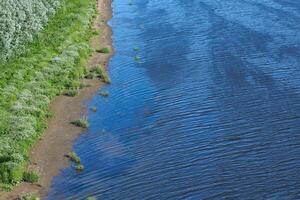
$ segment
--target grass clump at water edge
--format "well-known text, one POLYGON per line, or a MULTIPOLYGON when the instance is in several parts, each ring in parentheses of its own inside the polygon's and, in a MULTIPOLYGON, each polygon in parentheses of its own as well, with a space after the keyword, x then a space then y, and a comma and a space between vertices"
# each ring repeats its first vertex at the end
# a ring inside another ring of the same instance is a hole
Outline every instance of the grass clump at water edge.
POLYGON ((81 164, 77 164, 75 167, 76 171, 79 172, 83 171, 84 170, 84 166, 81 164))
POLYGON ((88 128, 89 126, 88 120, 87 117, 83 117, 79 119, 72 122, 70 123, 78 127, 84 128, 88 128))
POLYGON ((110 53, 110 49, 106 47, 99 49, 96 50, 96 52, 105 54, 109 54, 110 53))
POLYGON ((67 156, 69 159, 71 161, 77 164, 80 164, 81 162, 80 157, 74 152, 72 152, 67 155, 67 156))
POLYGON ((97 67, 94 67, 90 70, 89 71, 87 75, 86 74, 86 78, 90 79, 99 78, 105 83, 110 84, 111 82, 110 78, 109 77, 105 68, 101 65, 97 67))
POLYGON ((98 107, 94 106, 89 109, 93 112, 97 112, 97 108, 98 107))
POLYGON ((107 97, 109 96, 109 92, 104 90, 101 90, 99 93, 100 96, 107 97))

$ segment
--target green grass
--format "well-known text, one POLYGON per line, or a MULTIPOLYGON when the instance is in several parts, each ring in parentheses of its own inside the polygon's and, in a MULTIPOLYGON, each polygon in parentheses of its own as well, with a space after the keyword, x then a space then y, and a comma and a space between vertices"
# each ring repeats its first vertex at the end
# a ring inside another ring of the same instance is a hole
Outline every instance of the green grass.
POLYGON ((68 89, 68 90, 64 92, 64 95, 71 97, 77 96, 79 93, 79 88, 72 88, 68 89))
POLYGON ((105 54, 109 54, 110 53, 110 49, 106 47, 99 49, 96 50, 96 52, 105 54))
POLYGON ((0 191, 4 191, 8 192, 12 190, 13 189, 12 185, 8 184, 2 184, 1 182, 0 187, 0 191))
POLYGON ((97 198, 93 196, 89 197, 85 200, 97 200, 97 198))
POLYGON ((79 119, 72 122, 70 123, 78 127, 84 128, 88 128, 89 126, 88 119, 85 117, 83 117, 79 119))
POLYGON ((22 200, 39 200, 41 199, 34 194, 30 193, 23 195, 19 198, 17 199, 22 200))
POLYGON ((109 77, 105 68, 101 65, 97 67, 92 67, 94 68, 90 69, 86 76, 86 78, 91 79, 99 78, 100 79, 105 83, 110 84, 111 82, 111 81, 109 77))
POLYGON ((79 172, 83 171, 84 170, 84 166, 81 164, 77 164, 75 167, 76 171, 79 172))
POLYGON ((29 172, 24 172, 23 175, 23 180, 24 182, 33 183, 37 183, 39 179, 39 177, 37 173, 33 171, 27 171, 29 172))
POLYGON ((26 51, 20 55, 12 56, 8 61, 0 61, 0 165, 0 183, 5 184, 16 184, 22 181, 24 172, 29 161, 29 152, 32 146, 39 138, 47 126, 47 119, 49 115, 49 105, 51 100, 56 96, 62 93, 67 88, 75 87, 73 83, 78 83, 81 78, 85 76, 86 72, 85 66, 88 58, 92 51, 89 45, 89 41, 93 34, 91 23, 95 16, 96 12, 96 0, 83 1, 81 0, 64 0, 62 6, 51 19, 43 31, 38 34, 32 43, 26 45, 26 51))
POLYGON ((81 162, 80 157, 74 152, 72 152, 68 154, 67 157, 68 157, 70 161, 74 162, 76 164, 80 164, 81 162))

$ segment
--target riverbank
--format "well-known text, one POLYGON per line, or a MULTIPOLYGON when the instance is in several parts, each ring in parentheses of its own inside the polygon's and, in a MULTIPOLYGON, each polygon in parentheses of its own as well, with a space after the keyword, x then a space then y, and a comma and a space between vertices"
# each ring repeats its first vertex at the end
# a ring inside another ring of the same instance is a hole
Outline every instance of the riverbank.
MULTIPOLYGON (((50 109, 54 115, 54 117, 48 121, 48 127, 38 143, 33 148, 30 154, 31 162, 27 169, 37 171, 40 176, 40 181, 36 184, 21 183, 10 192, 4 193, 1 194, 0 199, 15 199, 24 194, 31 193, 37 194, 37 196, 44 197, 47 193, 52 181, 53 177, 57 175, 62 168, 68 166, 69 162, 64 156, 71 151, 73 142, 78 135, 84 131, 83 129, 71 125, 70 122, 80 118, 80 116, 84 115, 87 109, 84 103, 96 93, 101 84, 99 80, 90 80, 86 79, 82 81, 91 86, 82 89, 77 97, 58 96, 51 104, 50 109)), ((97 1, 97 17, 96 17, 93 25, 96 30, 101 32, 101 34, 93 37, 90 43, 91 46, 94 50, 100 47, 111 47, 111 30, 107 23, 107 22, 111 17, 111 0, 97 1)), ((91 56, 88 61, 87 67, 90 68, 101 65, 106 67, 109 59, 112 54, 112 49, 109 54, 106 54, 94 52, 91 56)))

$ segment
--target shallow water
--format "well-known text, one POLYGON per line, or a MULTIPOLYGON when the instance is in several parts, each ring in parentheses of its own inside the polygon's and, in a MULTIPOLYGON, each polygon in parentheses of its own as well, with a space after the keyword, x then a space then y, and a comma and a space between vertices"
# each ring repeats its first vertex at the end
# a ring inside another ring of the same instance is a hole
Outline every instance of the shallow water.
POLYGON ((66 168, 54 180, 48 200, 71 199, 84 199, 89 196, 96 196, 100 199, 138 200, 143 199, 217 199, 270 199, 275 200, 300 199, 300 21, 300 1, 286 0, 133 0, 132 5, 126 0, 113 0, 113 18, 110 23, 113 29, 113 40, 116 53, 110 62, 111 85, 101 90, 108 90, 111 95, 107 98, 96 95, 88 105, 98 107, 98 112, 89 112, 90 129, 75 142, 74 150, 80 156, 85 169, 82 173, 76 173, 73 167, 66 168))

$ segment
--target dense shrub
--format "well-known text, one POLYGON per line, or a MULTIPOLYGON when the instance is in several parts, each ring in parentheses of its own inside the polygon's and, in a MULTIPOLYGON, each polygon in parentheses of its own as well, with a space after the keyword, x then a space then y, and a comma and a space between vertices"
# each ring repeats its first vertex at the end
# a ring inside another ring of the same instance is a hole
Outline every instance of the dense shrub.
MULTIPOLYGON (((28 162, 28 153, 29 149, 37 140, 46 126, 47 116, 49 116, 48 106, 51 99, 65 90, 65 88, 78 87, 78 80, 85 75, 85 68, 86 60, 91 52, 89 45, 89 41, 92 34, 91 22, 95 14, 95 10, 96 0, 83 1, 81 0, 65 0, 45 27, 36 37, 31 43, 26 44, 26 51, 18 56, 11 56, 7 61, 0 61, 0 183, 14 184, 22 180, 24 170, 28 162)), ((29 2, 46 5, 52 5, 53 10, 57 5, 54 0, 24 0, 24 6, 29 2)), ((21 4, 23 0, 15 0, 21 8, 21 4)), ((13 43, 8 49, 13 49, 17 43, 13 43)), ((0 1, 0 4, 7 2, 12 2, 12 0, 0 1)), ((45 19, 40 22, 46 23, 45 19)), ((27 31, 26 27, 21 30, 27 31)), ((49 12, 53 14, 54 10, 49 12)), ((44 16, 41 12, 39 15, 44 16)), ((33 11, 38 13, 41 11, 33 11)))
POLYGON ((23 45, 27 42, 32 40, 37 33, 37 32, 41 30, 47 22, 49 18, 53 15, 60 4, 60 0, 4 0, 0 2, 0 58, 5 59, 9 57, 14 51, 18 49, 22 49, 22 45, 23 45))

